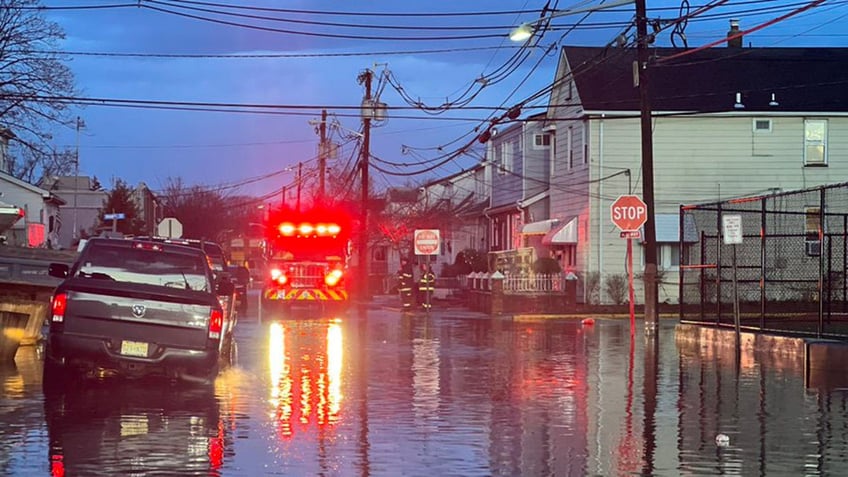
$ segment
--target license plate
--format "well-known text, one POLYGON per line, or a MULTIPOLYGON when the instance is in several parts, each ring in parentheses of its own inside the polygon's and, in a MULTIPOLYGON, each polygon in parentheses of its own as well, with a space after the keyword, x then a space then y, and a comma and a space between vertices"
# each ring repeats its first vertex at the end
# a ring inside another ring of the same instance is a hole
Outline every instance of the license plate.
POLYGON ((121 355, 143 357, 147 357, 148 353, 148 343, 144 342, 126 341, 122 341, 121 348, 121 355))

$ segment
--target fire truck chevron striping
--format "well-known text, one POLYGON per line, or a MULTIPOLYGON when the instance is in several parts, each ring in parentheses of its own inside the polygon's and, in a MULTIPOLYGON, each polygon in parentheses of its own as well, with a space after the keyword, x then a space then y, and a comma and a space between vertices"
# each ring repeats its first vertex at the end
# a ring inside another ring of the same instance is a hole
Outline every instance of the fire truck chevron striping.
POLYGON ((348 298, 348 257, 351 223, 349 216, 335 209, 313 208, 302 213, 288 208, 271 212, 266 228, 268 274, 264 281, 262 299, 266 302, 294 303, 323 302, 346 302, 348 298))

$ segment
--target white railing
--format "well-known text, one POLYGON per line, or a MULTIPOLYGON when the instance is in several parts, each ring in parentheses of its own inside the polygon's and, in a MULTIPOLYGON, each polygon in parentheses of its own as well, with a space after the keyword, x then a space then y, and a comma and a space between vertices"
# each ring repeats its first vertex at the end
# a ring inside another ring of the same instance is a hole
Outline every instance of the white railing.
POLYGON ((491 273, 478 272, 464 276, 458 277, 459 284, 462 289, 488 291, 492 289, 491 282, 496 279, 502 280, 504 293, 509 294, 529 294, 553 292, 554 293, 565 291, 565 284, 568 279, 566 274, 562 273, 558 274, 543 274, 515 275, 511 274, 501 275, 500 278, 493 278, 491 273))

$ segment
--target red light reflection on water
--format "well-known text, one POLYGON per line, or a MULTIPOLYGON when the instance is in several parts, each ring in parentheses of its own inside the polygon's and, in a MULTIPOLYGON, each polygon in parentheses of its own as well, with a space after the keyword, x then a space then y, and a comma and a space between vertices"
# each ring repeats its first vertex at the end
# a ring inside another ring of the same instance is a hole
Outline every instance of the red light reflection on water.
POLYGON ((339 419, 342 398, 341 387, 341 375, 343 359, 343 339, 341 326, 336 320, 324 326, 306 325, 302 323, 272 323, 269 336, 269 364, 271 383, 269 403, 272 407, 272 418, 276 421, 277 431, 281 438, 290 438, 298 431, 305 432, 312 424, 322 427, 335 424, 339 419))

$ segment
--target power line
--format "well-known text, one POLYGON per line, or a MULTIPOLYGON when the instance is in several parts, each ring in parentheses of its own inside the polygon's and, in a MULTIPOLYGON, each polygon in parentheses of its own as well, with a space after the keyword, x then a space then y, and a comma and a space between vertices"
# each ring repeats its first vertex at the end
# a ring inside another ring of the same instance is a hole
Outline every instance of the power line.
POLYGON ((135 58, 192 59, 270 59, 293 58, 322 58, 345 57, 382 56, 396 56, 409 55, 463 53, 474 51, 486 51, 501 49, 522 49, 522 46, 480 46, 476 47, 442 48, 409 50, 393 50, 366 52, 306 53, 263 53, 241 54, 192 54, 125 52, 68 51, 54 50, 10 50, 9 54, 37 54, 100 57, 135 58))
POLYGON ((343 39, 377 41, 448 41, 502 38, 505 34, 486 34, 439 36, 389 36, 357 35, 313 32, 276 28, 236 22, 176 11, 151 5, 144 2, 141 7, 154 11, 166 14, 217 24, 267 32, 316 37, 343 39))

